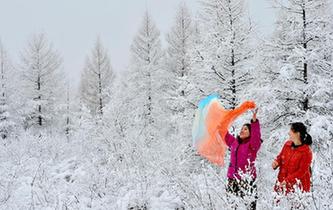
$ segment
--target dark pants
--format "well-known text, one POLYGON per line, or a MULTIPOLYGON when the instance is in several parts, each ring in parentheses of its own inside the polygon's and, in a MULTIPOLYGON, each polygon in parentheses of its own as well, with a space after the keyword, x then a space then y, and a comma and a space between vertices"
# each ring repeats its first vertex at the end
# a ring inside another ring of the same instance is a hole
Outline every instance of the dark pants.
POLYGON ((254 181, 248 182, 248 181, 232 179, 228 179, 227 189, 227 193, 228 192, 234 195, 238 196, 242 198, 249 192, 250 192, 250 194, 254 195, 255 199, 255 200, 248 205, 248 209, 255 210, 256 208, 256 202, 258 198, 257 193, 257 187, 254 183, 254 181))

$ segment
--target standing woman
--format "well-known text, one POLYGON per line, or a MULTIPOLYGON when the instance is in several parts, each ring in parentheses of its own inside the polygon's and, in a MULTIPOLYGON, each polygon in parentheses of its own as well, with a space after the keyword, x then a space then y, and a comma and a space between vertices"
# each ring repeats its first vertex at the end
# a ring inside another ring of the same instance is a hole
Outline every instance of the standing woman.
POLYGON ((310 192, 310 175, 311 177, 310 167, 312 159, 312 152, 310 146, 312 143, 312 138, 307 132, 306 126, 302 122, 297 122, 292 124, 289 133, 289 140, 284 145, 280 153, 272 163, 272 167, 275 171, 275 169, 279 168, 278 179, 276 184, 274 188, 276 192, 284 192, 286 193, 293 192, 295 187, 300 188, 302 192, 310 192), (299 183, 296 181, 299 180, 299 183))
MULTIPOLYGON (((256 178, 256 173, 255 162, 257 155, 257 153, 261 145, 261 134, 259 121, 257 119, 257 109, 255 109, 251 120, 251 124, 245 124, 243 125, 239 135, 235 138, 228 131, 225 137, 226 143, 231 150, 230 163, 227 174, 228 180, 227 191, 238 196, 243 197, 246 192, 250 192, 254 194, 257 200, 256 186, 254 185, 254 181, 256 178), (248 180, 243 180, 239 172, 241 171, 244 173, 250 174, 252 176, 252 180, 249 184, 248 180)), ((256 209, 256 200, 250 204, 250 209, 256 209)))

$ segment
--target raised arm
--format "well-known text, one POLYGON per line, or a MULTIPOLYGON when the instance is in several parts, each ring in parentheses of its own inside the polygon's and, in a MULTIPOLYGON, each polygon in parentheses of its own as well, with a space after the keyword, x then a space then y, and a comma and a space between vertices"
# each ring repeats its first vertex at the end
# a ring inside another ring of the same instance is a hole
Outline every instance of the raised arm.
POLYGON ((258 120, 256 118, 256 121, 251 120, 251 128, 250 141, 249 143, 252 150, 258 151, 261 145, 261 137, 260 124, 258 120))
POLYGON ((250 148, 255 151, 258 151, 261 145, 261 137, 260 124, 258 120, 257 119, 257 115, 258 109, 257 107, 254 111, 253 109, 253 115, 251 121, 251 125, 250 142, 250 148))

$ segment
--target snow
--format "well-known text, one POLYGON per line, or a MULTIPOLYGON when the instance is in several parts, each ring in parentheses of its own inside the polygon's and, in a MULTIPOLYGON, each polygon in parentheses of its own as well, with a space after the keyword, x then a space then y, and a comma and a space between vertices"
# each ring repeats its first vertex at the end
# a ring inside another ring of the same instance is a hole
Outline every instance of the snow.
MULTIPOLYGON (((205 209, 245 209, 246 204, 255 198, 253 193, 242 199, 226 192, 226 176, 230 155, 226 155, 224 167, 215 166, 197 154, 192 144, 191 129, 198 102, 207 95, 217 92, 224 97, 222 101, 230 109, 245 100, 254 100, 259 108, 258 117, 261 124, 263 142, 256 161, 258 198, 257 209, 286 209, 299 205, 301 209, 332 209, 333 121, 333 71, 332 67, 333 49, 333 18, 328 9, 332 5, 326 0, 311 1, 305 0, 304 8, 309 22, 305 29, 300 14, 289 11, 302 11, 300 1, 288 1, 284 8, 279 5, 279 14, 274 33, 269 39, 257 40, 255 29, 248 21, 246 9, 241 0, 232 1, 231 5, 224 0, 217 7, 214 0, 203 0, 198 17, 194 18, 182 3, 175 14, 174 24, 167 36, 167 49, 162 49, 160 32, 149 12, 145 14, 131 48, 131 61, 126 72, 115 76, 112 71, 112 62, 99 40, 86 63, 79 92, 66 86, 61 71, 62 62, 58 53, 47 40, 45 35, 37 35, 27 44, 20 63, 12 63, 2 44, 0 54, 1 71, 0 84, 0 209, 205 209), (304 121, 313 139, 312 189, 309 193, 297 192, 289 196, 276 195, 273 190, 278 173, 271 168, 272 162, 288 138, 289 122, 304 121), (100 58, 105 58, 101 72, 101 79, 95 76, 100 58), (221 9, 231 9, 230 14, 219 13, 221 9), (231 28, 230 20, 235 21, 231 28), (40 116, 42 124, 37 123, 40 116), (307 41, 306 49, 303 41, 307 41)), ((237 119, 229 131, 236 136, 242 125, 251 119, 250 111, 237 119)))

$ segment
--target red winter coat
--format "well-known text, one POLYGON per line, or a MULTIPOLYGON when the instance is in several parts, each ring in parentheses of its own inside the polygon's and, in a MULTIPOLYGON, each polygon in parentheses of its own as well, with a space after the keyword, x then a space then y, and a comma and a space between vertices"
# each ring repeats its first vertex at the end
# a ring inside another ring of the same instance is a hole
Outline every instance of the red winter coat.
POLYGON ((293 191, 293 186, 297 183, 296 180, 300 180, 300 184, 298 187, 304 192, 310 192, 310 167, 312 159, 312 152, 309 145, 303 145, 296 147, 292 147, 292 141, 287 141, 283 147, 282 150, 275 160, 278 162, 279 170, 277 183, 274 190, 278 192, 283 190, 281 183, 285 182, 286 186, 286 193, 293 191))

